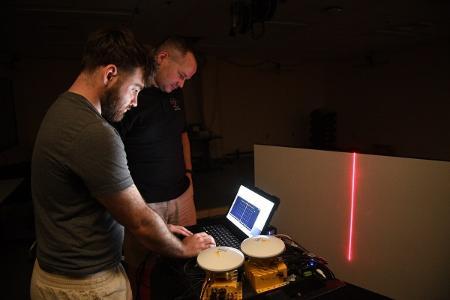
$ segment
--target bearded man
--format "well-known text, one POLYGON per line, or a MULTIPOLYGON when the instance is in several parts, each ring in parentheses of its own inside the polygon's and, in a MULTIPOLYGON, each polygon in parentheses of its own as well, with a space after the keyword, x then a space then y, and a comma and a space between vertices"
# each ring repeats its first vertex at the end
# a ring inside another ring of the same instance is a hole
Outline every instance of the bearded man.
POLYGON ((169 228, 162 218, 146 204, 133 182, 128 168, 124 146, 119 135, 109 122, 120 121, 127 110, 137 105, 137 97, 149 73, 147 54, 145 49, 128 30, 111 29, 98 31, 91 35, 84 50, 81 72, 67 92, 60 95, 47 112, 37 135, 32 158, 32 194, 35 213, 37 244, 37 255, 32 276, 30 289, 31 299, 133 299, 129 281, 121 264, 124 227, 149 250, 177 257, 193 257, 203 250, 216 244, 208 234, 191 234, 182 241, 172 234, 173 227, 169 228))

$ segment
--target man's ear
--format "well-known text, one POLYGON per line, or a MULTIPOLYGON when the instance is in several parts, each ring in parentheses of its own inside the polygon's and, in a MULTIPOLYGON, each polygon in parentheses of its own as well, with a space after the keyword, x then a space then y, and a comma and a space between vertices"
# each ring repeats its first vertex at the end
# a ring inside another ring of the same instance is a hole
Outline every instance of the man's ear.
POLYGON ((113 64, 112 64, 105 66, 103 69, 103 81, 106 87, 109 83, 110 83, 117 74, 118 73, 117 66, 113 64))
POLYGON ((169 55, 168 51, 164 50, 163 50, 159 52, 158 52, 156 56, 156 61, 159 66, 161 64, 163 60, 167 59, 169 56, 169 55))

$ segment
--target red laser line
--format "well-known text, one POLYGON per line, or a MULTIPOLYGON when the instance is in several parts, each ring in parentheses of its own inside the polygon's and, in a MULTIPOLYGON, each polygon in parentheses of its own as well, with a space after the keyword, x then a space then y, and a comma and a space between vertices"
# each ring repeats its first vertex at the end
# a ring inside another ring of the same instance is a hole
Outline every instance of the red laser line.
POLYGON ((350 219, 349 226, 349 234, 348 249, 347 260, 350 261, 352 260, 352 253, 353 233, 354 214, 355 200, 356 180, 355 182, 356 174, 356 153, 353 153, 352 172, 352 180, 351 201, 350 219))

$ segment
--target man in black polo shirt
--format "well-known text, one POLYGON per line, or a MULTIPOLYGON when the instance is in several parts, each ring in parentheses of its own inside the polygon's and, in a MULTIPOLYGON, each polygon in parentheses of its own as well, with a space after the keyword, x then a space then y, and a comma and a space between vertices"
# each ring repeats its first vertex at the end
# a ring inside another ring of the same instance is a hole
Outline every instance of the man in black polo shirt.
MULTIPOLYGON (((131 175, 138 189, 150 207, 156 211, 168 224, 180 225, 174 231, 179 230, 181 234, 190 234, 184 226, 196 224, 196 213, 194 203, 191 170, 192 170, 189 139, 186 130, 185 116, 183 98, 181 90, 185 81, 191 78, 195 74, 197 66, 195 56, 182 39, 169 38, 152 52, 156 71, 146 84, 150 86, 139 93, 138 107, 128 112, 121 123, 115 125, 120 133, 124 143, 131 175)), ((144 262, 147 252, 133 237, 125 232, 124 253, 128 266, 130 281, 134 281, 137 269, 144 262)))

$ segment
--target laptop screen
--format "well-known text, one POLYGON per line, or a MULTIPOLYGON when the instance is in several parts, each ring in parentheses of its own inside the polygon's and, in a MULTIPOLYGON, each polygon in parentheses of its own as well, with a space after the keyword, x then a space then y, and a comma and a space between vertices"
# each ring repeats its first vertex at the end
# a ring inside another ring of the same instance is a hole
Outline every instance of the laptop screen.
POLYGON ((233 202, 226 216, 227 219, 240 229, 243 233, 249 237, 255 236, 261 234, 261 233, 269 219, 272 211, 274 209, 275 203, 267 198, 246 187, 241 185, 233 202))

